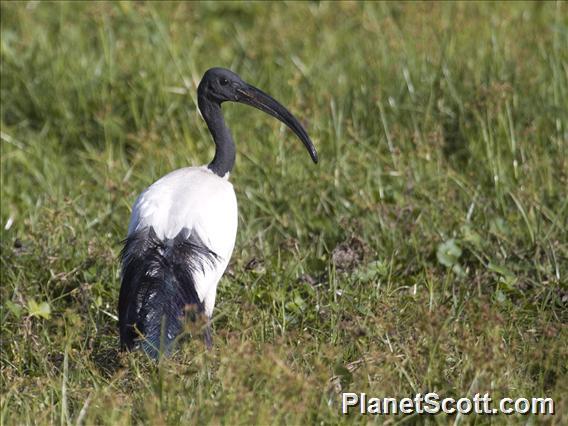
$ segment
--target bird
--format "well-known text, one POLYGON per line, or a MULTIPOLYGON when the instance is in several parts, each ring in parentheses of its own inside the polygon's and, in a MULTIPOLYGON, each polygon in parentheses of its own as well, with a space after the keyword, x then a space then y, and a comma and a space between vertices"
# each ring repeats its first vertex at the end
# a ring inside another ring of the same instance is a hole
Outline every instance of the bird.
POLYGON ((304 145, 314 163, 318 163, 317 151, 307 132, 298 119, 279 102, 261 90, 247 83, 231 70, 215 67, 207 70, 200 81, 197 91, 198 108, 211 134, 215 147, 214 159, 207 165, 177 169, 162 177, 140 193, 133 205, 126 238, 121 253, 121 285, 118 304, 120 348, 129 351, 141 349, 151 358, 157 359, 164 354, 169 356, 176 346, 186 322, 204 318, 203 339, 207 348, 212 348, 211 319, 215 304, 218 284, 228 264, 234 248, 238 223, 237 199, 229 177, 236 161, 236 148, 230 131, 225 122, 221 106, 225 102, 236 102, 254 107, 278 119, 290 128, 304 145))

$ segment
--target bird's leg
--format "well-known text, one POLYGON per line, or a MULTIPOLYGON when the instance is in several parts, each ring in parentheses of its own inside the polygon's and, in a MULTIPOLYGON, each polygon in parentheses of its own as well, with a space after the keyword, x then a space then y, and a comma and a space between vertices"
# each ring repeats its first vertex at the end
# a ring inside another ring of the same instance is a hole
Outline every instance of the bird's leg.
POLYGON ((206 347, 209 351, 212 349, 212 334, 211 323, 209 318, 207 318, 206 323, 203 328, 203 336, 206 347))

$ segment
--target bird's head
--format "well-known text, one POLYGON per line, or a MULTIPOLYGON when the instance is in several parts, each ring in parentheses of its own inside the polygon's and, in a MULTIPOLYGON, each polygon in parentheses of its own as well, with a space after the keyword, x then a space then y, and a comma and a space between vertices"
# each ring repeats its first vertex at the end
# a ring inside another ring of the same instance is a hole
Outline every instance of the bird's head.
POLYGON ((227 69, 215 67, 206 71, 198 87, 198 96, 200 111, 205 115, 203 99, 218 104, 228 101, 236 102, 246 104, 254 107, 278 119, 288 126, 298 137, 302 142, 308 151, 314 163, 318 163, 318 158, 316 150, 304 127, 299 122, 288 110, 272 97, 259 89, 245 82, 235 73, 227 69))

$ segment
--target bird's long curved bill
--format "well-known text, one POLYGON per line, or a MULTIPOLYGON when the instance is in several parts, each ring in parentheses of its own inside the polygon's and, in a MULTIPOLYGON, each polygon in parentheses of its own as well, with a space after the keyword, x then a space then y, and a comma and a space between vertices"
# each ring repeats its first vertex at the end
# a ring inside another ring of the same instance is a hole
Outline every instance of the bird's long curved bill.
POLYGON ((254 107, 276 118, 288 126, 298 137, 302 142, 308 151, 314 163, 318 163, 318 157, 317 152, 305 129, 300 123, 288 110, 272 97, 254 86, 248 85, 242 89, 236 89, 240 95, 237 101, 254 107))

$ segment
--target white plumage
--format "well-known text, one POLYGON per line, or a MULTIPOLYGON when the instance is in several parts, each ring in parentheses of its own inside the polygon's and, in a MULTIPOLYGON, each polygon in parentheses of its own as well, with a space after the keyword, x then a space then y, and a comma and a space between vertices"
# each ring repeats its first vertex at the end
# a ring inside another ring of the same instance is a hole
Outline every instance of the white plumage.
POLYGON ((185 228, 198 235, 206 246, 218 256, 218 261, 213 265, 204 264, 204 272, 196 271, 194 278, 198 295, 205 305, 205 314, 211 318, 215 302, 217 285, 229 262, 234 246, 238 222, 237 202, 233 186, 228 180, 228 173, 223 177, 218 176, 205 166, 182 168, 169 173, 154 183, 140 194, 133 206, 128 232, 129 236, 138 230, 151 226, 159 239, 173 239, 185 228))

